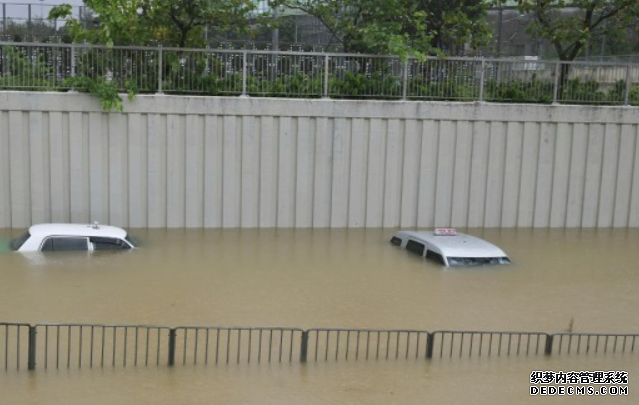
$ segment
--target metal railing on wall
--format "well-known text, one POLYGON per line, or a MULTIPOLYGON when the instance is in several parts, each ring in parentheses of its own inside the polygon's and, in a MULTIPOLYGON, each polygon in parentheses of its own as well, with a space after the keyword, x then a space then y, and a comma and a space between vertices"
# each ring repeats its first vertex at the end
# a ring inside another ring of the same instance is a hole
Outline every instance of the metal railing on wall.
POLYGON ((141 93, 153 93, 312 98, 337 98, 482 102, 553 103, 607 105, 639 105, 639 64, 544 61, 534 60, 475 58, 435 58, 402 60, 396 57, 330 53, 135 47, 113 47, 73 44, 45 44, 0 42, 0 90, 50 90, 55 91, 82 90, 82 78, 110 83, 121 91, 131 90, 141 93))
POLYGON ((141 366, 273 363, 341 362, 345 361, 431 359, 508 356, 533 356, 630 354, 639 352, 639 334, 556 333, 501 331, 440 331, 353 329, 309 329, 270 327, 177 327, 130 325, 70 324, 50 324, 0 323, 0 367, 6 370, 15 369, 111 368, 141 366))

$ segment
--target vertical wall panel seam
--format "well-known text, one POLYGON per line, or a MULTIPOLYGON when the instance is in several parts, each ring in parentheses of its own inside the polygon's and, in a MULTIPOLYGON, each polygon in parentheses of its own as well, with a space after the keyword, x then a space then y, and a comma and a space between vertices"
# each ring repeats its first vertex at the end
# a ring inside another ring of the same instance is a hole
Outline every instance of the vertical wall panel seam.
MULTIPOLYGON (((187 176, 187 148, 188 150, 187 140, 188 136, 187 131, 188 127, 187 125, 188 115, 182 115, 183 119, 180 126, 182 127, 182 136, 180 140, 183 147, 182 154, 182 166, 183 172, 182 187, 179 189, 182 193, 182 223, 184 228, 186 228, 188 223, 187 212, 187 200, 186 196, 187 176)), ((194 120, 199 119, 197 115, 192 116, 194 120)))
POLYGON ((629 166, 628 170, 630 170, 630 187, 628 195, 627 208, 628 215, 627 218, 626 227, 630 227, 632 224, 632 199, 636 184, 634 183, 639 180, 635 178, 635 167, 639 162, 637 159, 637 148, 639 145, 639 126, 633 126, 634 131, 634 135, 632 138, 633 142, 631 162, 629 166))
POLYGON ((407 185, 405 181, 405 177, 407 162, 407 155, 406 147, 408 142, 407 139, 407 123, 406 119, 401 119, 399 122, 399 128, 401 128, 400 134, 402 135, 400 137, 401 145, 399 152, 400 152, 400 158, 401 166, 402 170, 400 171, 401 177, 398 182, 399 191, 398 189, 399 199, 397 209, 399 212, 397 213, 398 225, 401 225, 402 219, 402 210, 404 198, 404 190, 407 185))
POLYGON ((315 202, 316 166, 317 156, 316 143, 317 131, 315 119, 308 117, 308 127, 310 139, 308 143, 310 150, 307 152, 311 161, 309 163, 309 172, 308 179, 310 182, 308 190, 310 194, 309 201, 310 206, 308 212, 310 216, 309 220, 310 228, 314 228, 314 220, 315 202))
POLYGON ((432 224, 434 227, 437 223, 437 202, 438 186, 439 182, 437 180, 439 177, 440 167, 439 163, 440 159, 441 131, 441 120, 436 120, 433 124, 433 129, 435 133, 434 138, 436 142, 434 154, 436 161, 434 165, 435 169, 434 178, 434 187, 432 198, 432 211, 431 215, 432 219, 432 224))
POLYGON ((586 193, 588 161, 589 151, 591 147, 590 142, 591 144, 590 130, 591 132, 592 128, 588 126, 588 134, 586 138, 586 148, 584 156, 585 161, 584 166, 583 183, 581 201, 581 224, 580 228, 584 228, 584 216, 585 218, 584 210, 586 198, 586 193))
MULTIPOLYGON (((7 113, 0 111, 0 129, 3 129, 3 125, 7 129, 6 136, 6 150, 5 152, 7 159, 5 166, 6 172, 4 175, 3 183, 6 194, 4 198, 5 210, 5 218, 2 218, 2 221, 6 221, 6 225, 10 228, 13 228, 13 216, 11 200, 11 179, 12 165, 10 164, 11 156, 11 147, 10 124, 9 113, 7 113)), ((0 143, 4 141, 0 133, 0 143)))
POLYGON ((480 222, 482 228, 487 228, 487 218, 488 202, 489 186, 488 188, 490 173, 490 164, 491 156, 490 152, 492 148, 492 123, 485 121, 486 129, 488 131, 487 135, 486 168, 485 179, 484 186, 485 190, 483 198, 483 209, 481 213, 482 219, 480 222))
MULTIPOLYGON (((639 178, 636 178, 635 175, 639 174, 639 170, 637 170, 639 167, 639 125, 634 125, 634 135, 633 139, 634 141, 632 159, 632 163, 629 169, 631 172, 631 187, 629 191, 628 212, 628 218, 626 226, 632 226, 633 214, 632 209, 633 195, 637 189, 639 178)), ((635 203, 639 204, 639 200, 635 203)))
POLYGON ((602 146, 600 152, 600 164, 598 176, 599 180, 598 182, 597 203, 596 216, 595 223, 593 226, 594 228, 598 228, 601 219, 600 216, 600 208, 602 204, 603 182, 604 178, 605 164, 606 137, 606 124, 599 124, 602 128, 602 146))
MULTIPOLYGON (((467 227, 469 226, 470 212, 472 204, 471 200, 472 198, 471 189, 473 173, 473 159, 474 153, 476 132, 478 121, 472 121, 468 122, 472 129, 471 129, 470 133, 470 140, 468 156, 468 169, 467 182, 465 186, 466 190, 466 200, 467 202, 465 211, 464 226, 467 227)), ((488 184, 483 184, 484 190, 488 184)))
MULTIPOLYGON (((331 140, 331 145, 329 149, 330 157, 329 172, 327 175, 329 179, 328 196, 327 202, 329 207, 328 211, 327 222, 327 227, 333 228, 332 224, 333 212, 333 188, 334 186, 333 181, 335 169, 335 155, 334 151, 335 143, 335 134, 336 118, 330 118, 330 124, 332 128, 330 132, 331 140)), ((327 124, 327 130, 328 128, 328 122, 327 124)))
POLYGON ((256 174, 255 174, 257 185, 256 195, 255 197, 257 206, 255 222, 256 221, 255 227, 260 229, 262 221, 261 223, 262 210, 260 208, 261 204, 262 180, 261 176, 262 160, 262 136, 263 138, 262 126, 263 116, 255 116, 253 123, 253 130, 257 129, 257 133, 256 140, 257 144, 256 149, 256 160, 255 164, 256 170, 256 174))
POLYGON ((499 125, 501 126, 501 133, 503 137, 502 148, 502 155, 501 184, 501 190, 499 220, 499 227, 503 227, 504 223, 503 212, 504 208, 506 184, 506 175, 508 152, 508 127, 506 123, 500 121, 499 125))
POLYGON ((146 173, 145 174, 146 178, 145 185, 145 189, 144 202, 146 203, 147 209, 145 209, 146 215, 146 226, 149 227, 150 221, 150 210, 148 209, 149 203, 149 195, 150 191, 149 180, 149 151, 150 121, 151 114, 145 114, 144 119, 146 122, 144 126, 145 130, 145 133, 143 137, 145 139, 144 146, 144 150, 145 160, 144 164, 146 173))
POLYGON ((551 221, 551 216, 553 201, 553 195, 555 183, 555 178, 554 174, 557 166, 557 145, 559 133, 559 129, 558 124, 554 123, 551 127, 551 133, 552 139, 550 143, 552 145, 551 150, 550 162, 551 168, 549 172, 549 195, 547 200, 548 204, 546 215, 546 227, 550 227, 551 221))
POLYGON ((523 161, 524 163, 525 144, 526 144, 525 140, 526 134, 525 127, 525 123, 520 122, 521 126, 521 141, 519 145, 520 158, 519 161, 519 172, 518 185, 516 188, 516 193, 515 214, 515 228, 520 228, 519 217, 520 219, 521 192, 522 186, 522 179, 524 172, 524 168, 523 161))
POLYGON ((225 137, 226 122, 227 116, 223 115, 218 115, 216 121, 218 122, 217 129, 221 129, 222 133, 220 135, 221 141, 219 146, 221 150, 219 156, 221 161, 219 165, 221 170, 219 175, 220 177, 220 183, 218 187, 220 192, 219 201, 220 205, 218 214, 219 216, 219 221, 218 223, 220 228, 224 228, 224 206, 225 198, 224 200, 225 180, 226 176, 225 171, 224 153, 226 136, 225 137))
POLYGON ((351 187, 351 178, 353 174, 353 131, 354 119, 350 118, 348 119, 349 125, 344 126, 348 129, 348 143, 348 166, 346 174, 346 186, 345 199, 346 215, 345 222, 347 228, 350 223, 351 215, 351 195, 353 191, 351 187))
POLYGON ((388 156, 388 138, 389 140, 388 132, 389 126, 387 118, 382 120, 384 128, 385 127, 382 131, 383 141, 382 145, 383 151, 383 167, 381 172, 383 177, 382 185, 381 202, 381 217, 382 217, 380 222, 383 228, 386 221, 386 201, 387 179, 386 172, 387 174, 388 156))
POLYGON ((279 216, 280 192, 281 194, 280 186, 279 177, 280 179, 281 165, 280 157, 281 139, 280 133, 281 125, 281 117, 274 117, 273 122, 273 133, 276 138, 275 141, 275 154, 274 158, 275 166, 275 175, 273 179, 274 183, 275 183, 273 187, 274 193, 274 197, 275 201, 274 210, 275 217, 273 222, 275 227, 279 229, 279 216))
POLYGON ((621 125, 615 125, 614 128, 618 142, 616 150, 616 157, 614 167, 614 174, 612 188, 613 188, 612 195, 612 199, 610 207, 611 211, 611 222, 610 227, 614 227, 615 219, 615 209, 617 201, 617 195, 619 184, 620 159, 621 155, 622 139, 623 133, 621 125))
POLYGON ((292 147, 293 155, 293 164, 294 170, 292 183, 293 187, 292 195, 293 199, 293 219, 292 223, 293 228, 298 228, 303 221, 299 219, 298 213, 303 213, 302 207, 298 207, 299 200, 298 197, 298 192, 302 189, 299 185, 299 181, 301 177, 299 163, 302 159, 300 158, 302 154, 300 147, 301 143, 300 138, 302 135, 300 132, 300 119, 304 119, 306 117, 292 117, 292 137, 295 144, 293 149, 292 147))
POLYGON ((415 127, 417 133, 418 141, 418 150, 416 166, 417 174, 415 184, 416 187, 415 198, 416 199, 414 209, 414 222, 411 227, 417 227, 419 223, 419 211, 420 203, 419 199, 421 194, 421 183, 420 179, 423 156, 422 150, 423 146, 423 136, 424 138, 423 129, 424 125, 422 120, 416 120, 415 127))
POLYGON ((237 192, 236 194, 237 198, 236 203, 239 208, 237 225, 240 229, 242 227, 243 213, 242 206, 244 177, 243 179, 244 156, 244 138, 243 136, 245 124, 244 117, 240 116, 235 118, 236 125, 235 128, 235 140, 237 147, 236 156, 240 163, 235 166, 238 168, 237 179, 237 192))
POLYGON ((567 125, 569 129, 566 136, 570 136, 570 139, 568 151, 568 159, 566 163, 568 168, 567 172, 566 189, 564 205, 563 224, 563 228, 567 227, 568 223, 569 202, 570 198, 570 184, 572 176, 573 158, 574 131, 575 127, 573 123, 567 125))
POLYGON ((532 206, 532 217, 531 219, 532 227, 534 227, 536 222, 537 216, 537 204, 539 204, 539 198, 538 198, 541 167, 542 152, 543 134, 543 127, 544 123, 539 123, 537 126, 537 135, 538 139, 537 146, 537 156, 535 164, 535 180, 533 185, 532 206))

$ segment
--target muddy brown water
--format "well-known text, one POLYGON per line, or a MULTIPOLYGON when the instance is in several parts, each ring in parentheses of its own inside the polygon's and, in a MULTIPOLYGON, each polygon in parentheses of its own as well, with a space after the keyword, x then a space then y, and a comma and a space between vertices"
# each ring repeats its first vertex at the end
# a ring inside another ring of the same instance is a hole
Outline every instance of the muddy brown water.
MULTIPOLYGON (((466 230, 502 246, 514 260, 514 265, 449 270, 389 245, 390 230, 131 230, 144 244, 139 250, 123 253, 0 254, 0 322, 59 322, 180 326, 264 326, 446 330, 504 330, 556 332, 572 328, 578 332, 639 333, 639 230, 466 230)), ((0 403, 131 404, 149 403, 308 404, 342 403, 409 404, 425 402, 499 404, 550 402, 636 404, 639 397, 639 354, 548 357, 532 356, 426 360, 358 361, 300 364, 200 365, 170 368, 164 366, 103 369, 17 371, 0 370, 0 403), (532 370, 623 370, 629 372, 628 397, 534 397, 529 395, 529 377, 532 370)), ((0 230, 0 237, 18 236, 18 231, 0 230)))

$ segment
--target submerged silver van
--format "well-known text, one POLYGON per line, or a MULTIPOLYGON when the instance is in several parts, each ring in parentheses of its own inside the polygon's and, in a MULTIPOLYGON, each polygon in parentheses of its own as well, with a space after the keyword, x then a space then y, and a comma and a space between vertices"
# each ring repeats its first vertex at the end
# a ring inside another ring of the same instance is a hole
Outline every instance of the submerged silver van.
POLYGON ((395 233, 391 239, 391 243, 426 258, 431 259, 445 266, 469 266, 503 264, 510 264, 511 260, 504 251, 487 241, 467 234, 459 233, 454 228, 438 228, 433 231, 408 231, 402 230, 395 233))

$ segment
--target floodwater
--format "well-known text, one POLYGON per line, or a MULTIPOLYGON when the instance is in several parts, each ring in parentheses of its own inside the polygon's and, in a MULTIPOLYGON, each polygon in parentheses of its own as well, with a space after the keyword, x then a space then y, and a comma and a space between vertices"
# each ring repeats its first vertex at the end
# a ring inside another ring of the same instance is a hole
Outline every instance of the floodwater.
MULTIPOLYGON (((29 254, 7 253, 0 255, 0 322, 132 324, 172 326, 260 326, 440 330, 565 331, 607 333, 639 333, 639 229, 604 230, 465 230, 503 247, 515 262, 511 265, 464 269, 447 269, 401 250, 387 243, 393 230, 145 230, 131 231, 144 242, 142 248, 129 252, 29 254)), ((164 366, 97 369, 51 369, 34 371, 0 370, 0 404, 134 404, 155 403, 202 404, 328 404, 354 403, 377 404, 467 403, 480 404, 587 403, 634 404, 639 402, 639 354, 610 354, 600 355, 484 357, 459 359, 360 361, 189 366, 171 368, 164 366), (621 370, 629 372, 629 396, 607 397, 549 397, 529 396, 529 375, 534 370, 570 371, 621 370)), ((0 230, 0 237, 18 236, 19 231, 0 230)))

